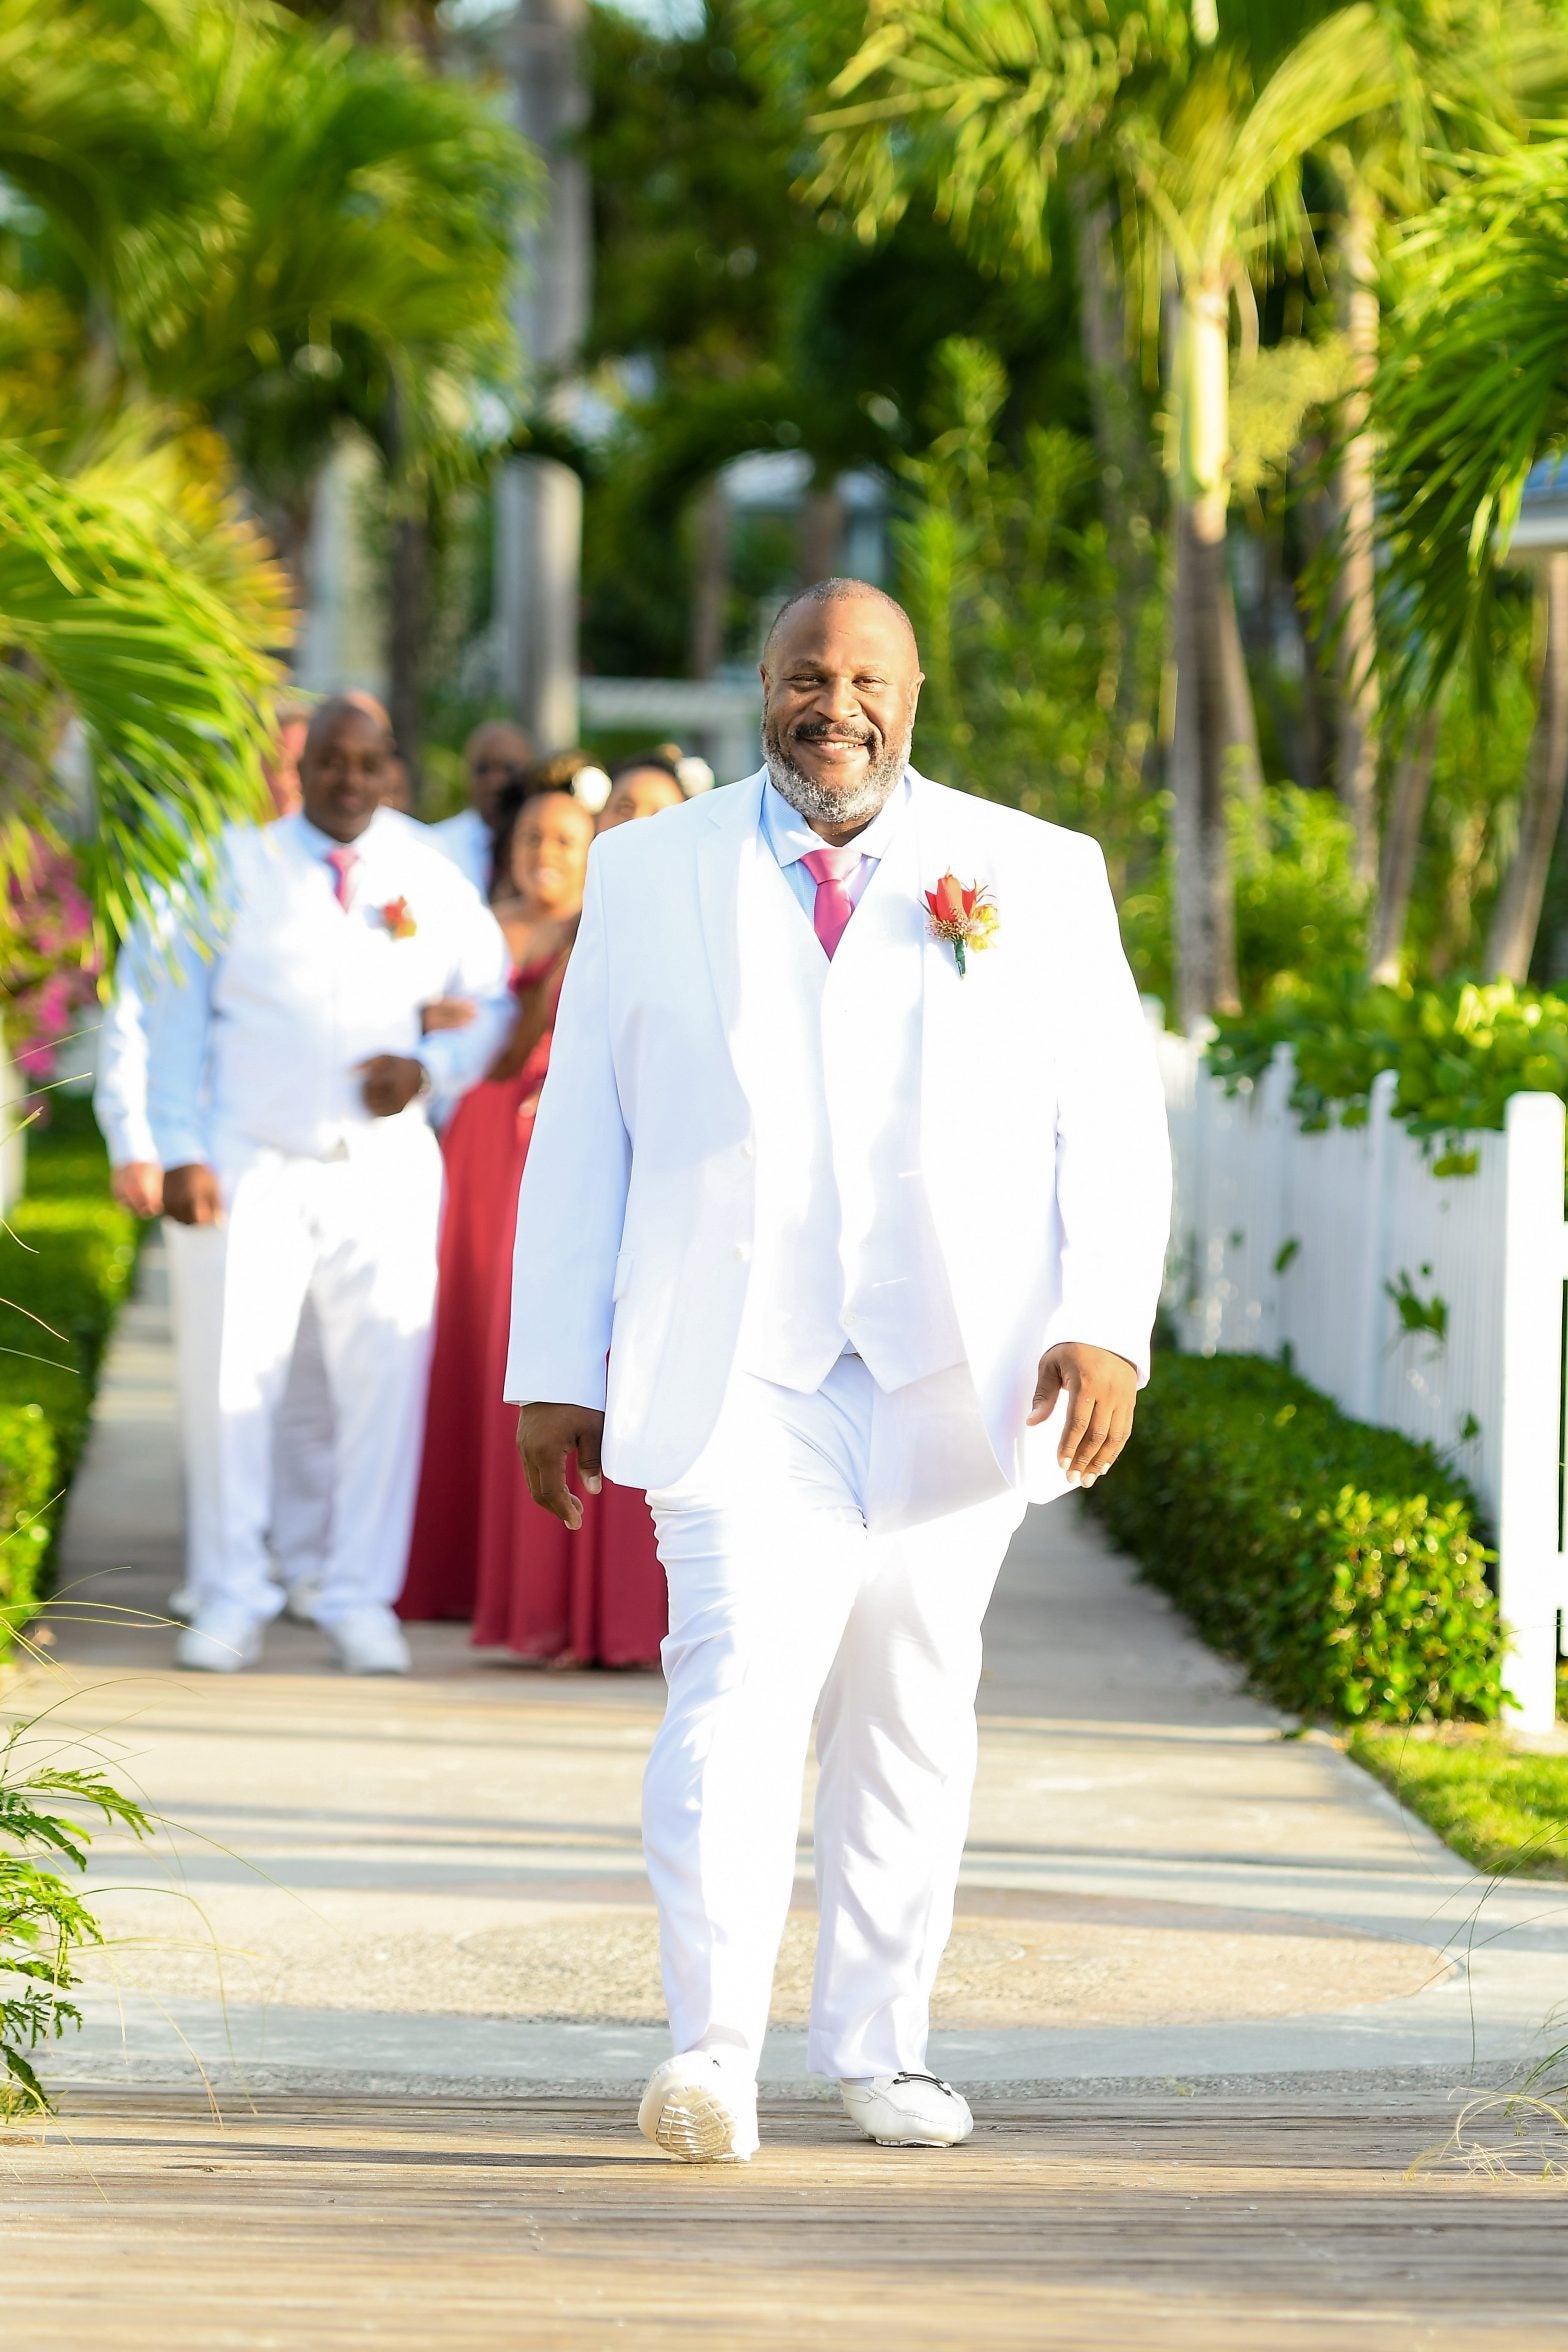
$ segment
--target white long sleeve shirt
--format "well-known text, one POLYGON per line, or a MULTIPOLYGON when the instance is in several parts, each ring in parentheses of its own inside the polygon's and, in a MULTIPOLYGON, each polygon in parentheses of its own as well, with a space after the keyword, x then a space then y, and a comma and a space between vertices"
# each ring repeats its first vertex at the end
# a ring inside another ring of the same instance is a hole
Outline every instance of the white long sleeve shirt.
POLYGON ((146 1030, 146 1001, 151 983, 150 950, 144 927, 137 925, 126 937, 117 960, 113 992, 97 1028, 92 1106, 113 1168, 133 1163, 155 1163, 158 1158, 147 1109, 148 1058, 146 1030))
POLYGON ((482 897, 487 896, 491 882, 492 848, 491 829, 476 809, 469 807, 426 828, 428 839, 456 865, 482 897))
MULTIPOLYGON (((223 838, 215 897, 177 944, 175 973, 158 975, 148 1010, 148 1111, 158 1158, 166 1168, 214 1160, 233 1141, 264 1144, 303 1157, 334 1157, 377 1125, 362 1101, 360 1064, 381 1053, 418 1058, 441 1098, 458 1095, 484 1074, 512 1014, 505 939, 478 894, 417 824, 383 809, 353 844, 347 906, 339 905, 331 853, 339 847, 298 814, 261 829, 234 828, 223 838), (442 995, 471 998, 480 1010, 470 1027, 422 1036, 421 1008, 442 995)), ((415 1100, 399 1118, 423 1123, 427 1105, 415 1100)))

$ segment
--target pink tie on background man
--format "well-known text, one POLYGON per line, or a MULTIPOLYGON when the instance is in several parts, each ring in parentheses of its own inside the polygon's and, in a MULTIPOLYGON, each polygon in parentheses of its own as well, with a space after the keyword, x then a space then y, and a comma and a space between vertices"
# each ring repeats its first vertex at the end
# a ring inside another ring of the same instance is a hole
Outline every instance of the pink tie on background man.
POLYGON ((327 861, 334 873, 334 893, 339 907, 347 911, 350 898, 350 878, 353 870, 360 861, 358 852, 350 846, 337 846, 327 853, 327 861))
POLYGON ((806 854, 801 861, 817 885, 813 916, 814 930, 830 961, 855 909, 847 884, 859 865, 862 853, 852 845, 836 847, 827 846, 806 854))

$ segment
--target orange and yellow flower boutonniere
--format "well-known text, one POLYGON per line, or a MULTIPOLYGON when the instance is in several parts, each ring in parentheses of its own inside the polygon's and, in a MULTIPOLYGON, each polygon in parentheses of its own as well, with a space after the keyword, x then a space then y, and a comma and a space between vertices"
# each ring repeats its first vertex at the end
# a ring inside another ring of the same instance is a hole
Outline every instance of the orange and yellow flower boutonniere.
POLYGON ((406 898, 400 896, 385 903, 380 911, 383 922, 391 938, 396 941, 406 940, 416 935, 417 925, 406 898))
POLYGON ((954 874, 948 872, 925 897, 930 937, 951 945, 960 978, 966 975, 968 952, 988 949, 994 942, 999 926, 999 914, 988 890, 980 885, 963 885, 954 874))

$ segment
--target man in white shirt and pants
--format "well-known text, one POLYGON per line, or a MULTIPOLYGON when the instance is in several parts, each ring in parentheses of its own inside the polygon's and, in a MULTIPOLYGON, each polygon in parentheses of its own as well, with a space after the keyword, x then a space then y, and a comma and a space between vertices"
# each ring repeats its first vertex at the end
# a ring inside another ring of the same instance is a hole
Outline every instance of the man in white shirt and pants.
POLYGON ((952 2146, 973 2128, 967 2104, 926 2069, 929 1996, 950 1924, 974 1767, 981 1617, 1025 1505, 1106 1474, 1128 1436, 1158 1294, 1170 1204, 1162 1091, 1097 848, 1090 840, 928 782, 907 764, 921 673, 908 616, 878 589, 832 580, 789 603, 763 654, 765 770, 757 777, 598 841, 521 1194, 507 1381, 532 1494, 574 1528, 565 1464, 648 1489, 670 1590, 667 1711, 645 1775, 644 1828, 676 2055, 653 2074, 638 2119, 655 2143, 681 2158, 747 2158, 756 2146, 755 2085, 777 1949, 792 1890, 802 1769, 814 1709, 821 1771, 814 1832, 820 1926, 807 2063, 837 2081, 856 2127, 879 2142, 952 2146))
MULTIPOLYGON (((222 1528, 219 1500, 217 1407, 226 1229, 220 1222, 186 1227, 169 1220, 163 1228, 174 1340, 183 1485, 185 1547, 182 1582, 169 1600, 170 1613, 186 1620, 198 1613, 204 1590, 220 1591, 222 1528)), ((140 1217, 155 1218, 162 1208, 162 1172, 149 1120, 146 1018, 173 918, 157 927, 138 922, 124 940, 116 966, 114 989, 96 1037, 93 1111, 110 1157, 112 1195, 140 1217)), ((274 1479, 268 1543, 287 1611, 305 1622, 311 1619, 329 1539, 332 1472, 331 1406, 313 1316, 306 1312, 276 1421, 274 1479)))
POLYGON ((165 1214, 189 1227, 226 1222, 218 1398, 221 1535, 219 1580, 176 1648, 180 1665, 224 1671, 253 1662, 281 1597, 267 1574, 274 1424, 307 1299, 315 1310, 332 1401, 336 1447, 330 1544, 315 1613, 348 1671, 405 1672, 408 1650, 392 1609, 403 1576, 419 1459, 441 1192, 440 1156, 424 1111, 432 1089, 450 1097, 482 1075, 508 1021, 507 954, 498 926, 472 887, 410 821, 378 806, 391 748, 384 724, 356 704, 337 699, 315 711, 301 763, 303 810, 263 830, 235 829, 224 837, 209 941, 186 937, 175 976, 160 978, 149 1014, 149 1118, 164 1176, 165 1214), (439 997, 463 997, 477 1006, 470 1025, 424 1037, 421 1008, 439 997))

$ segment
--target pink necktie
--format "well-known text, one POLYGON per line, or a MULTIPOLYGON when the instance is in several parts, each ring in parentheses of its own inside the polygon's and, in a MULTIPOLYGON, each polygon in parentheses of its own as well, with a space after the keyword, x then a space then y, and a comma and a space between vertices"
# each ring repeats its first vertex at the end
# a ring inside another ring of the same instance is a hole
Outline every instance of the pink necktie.
POLYGON ((861 854, 853 845, 837 847, 827 846, 806 854, 801 861, 817 885, 813 916, 814 930, 830 961, 855 909, 847 883, 860 864, 861 854))
POLYGON ((359 861, 359 853, 350 846, 338 846, 327 853, 327 861, 334 871, 334 889, 337 904, 346 911, 349 905, 351 872, 359 861))

